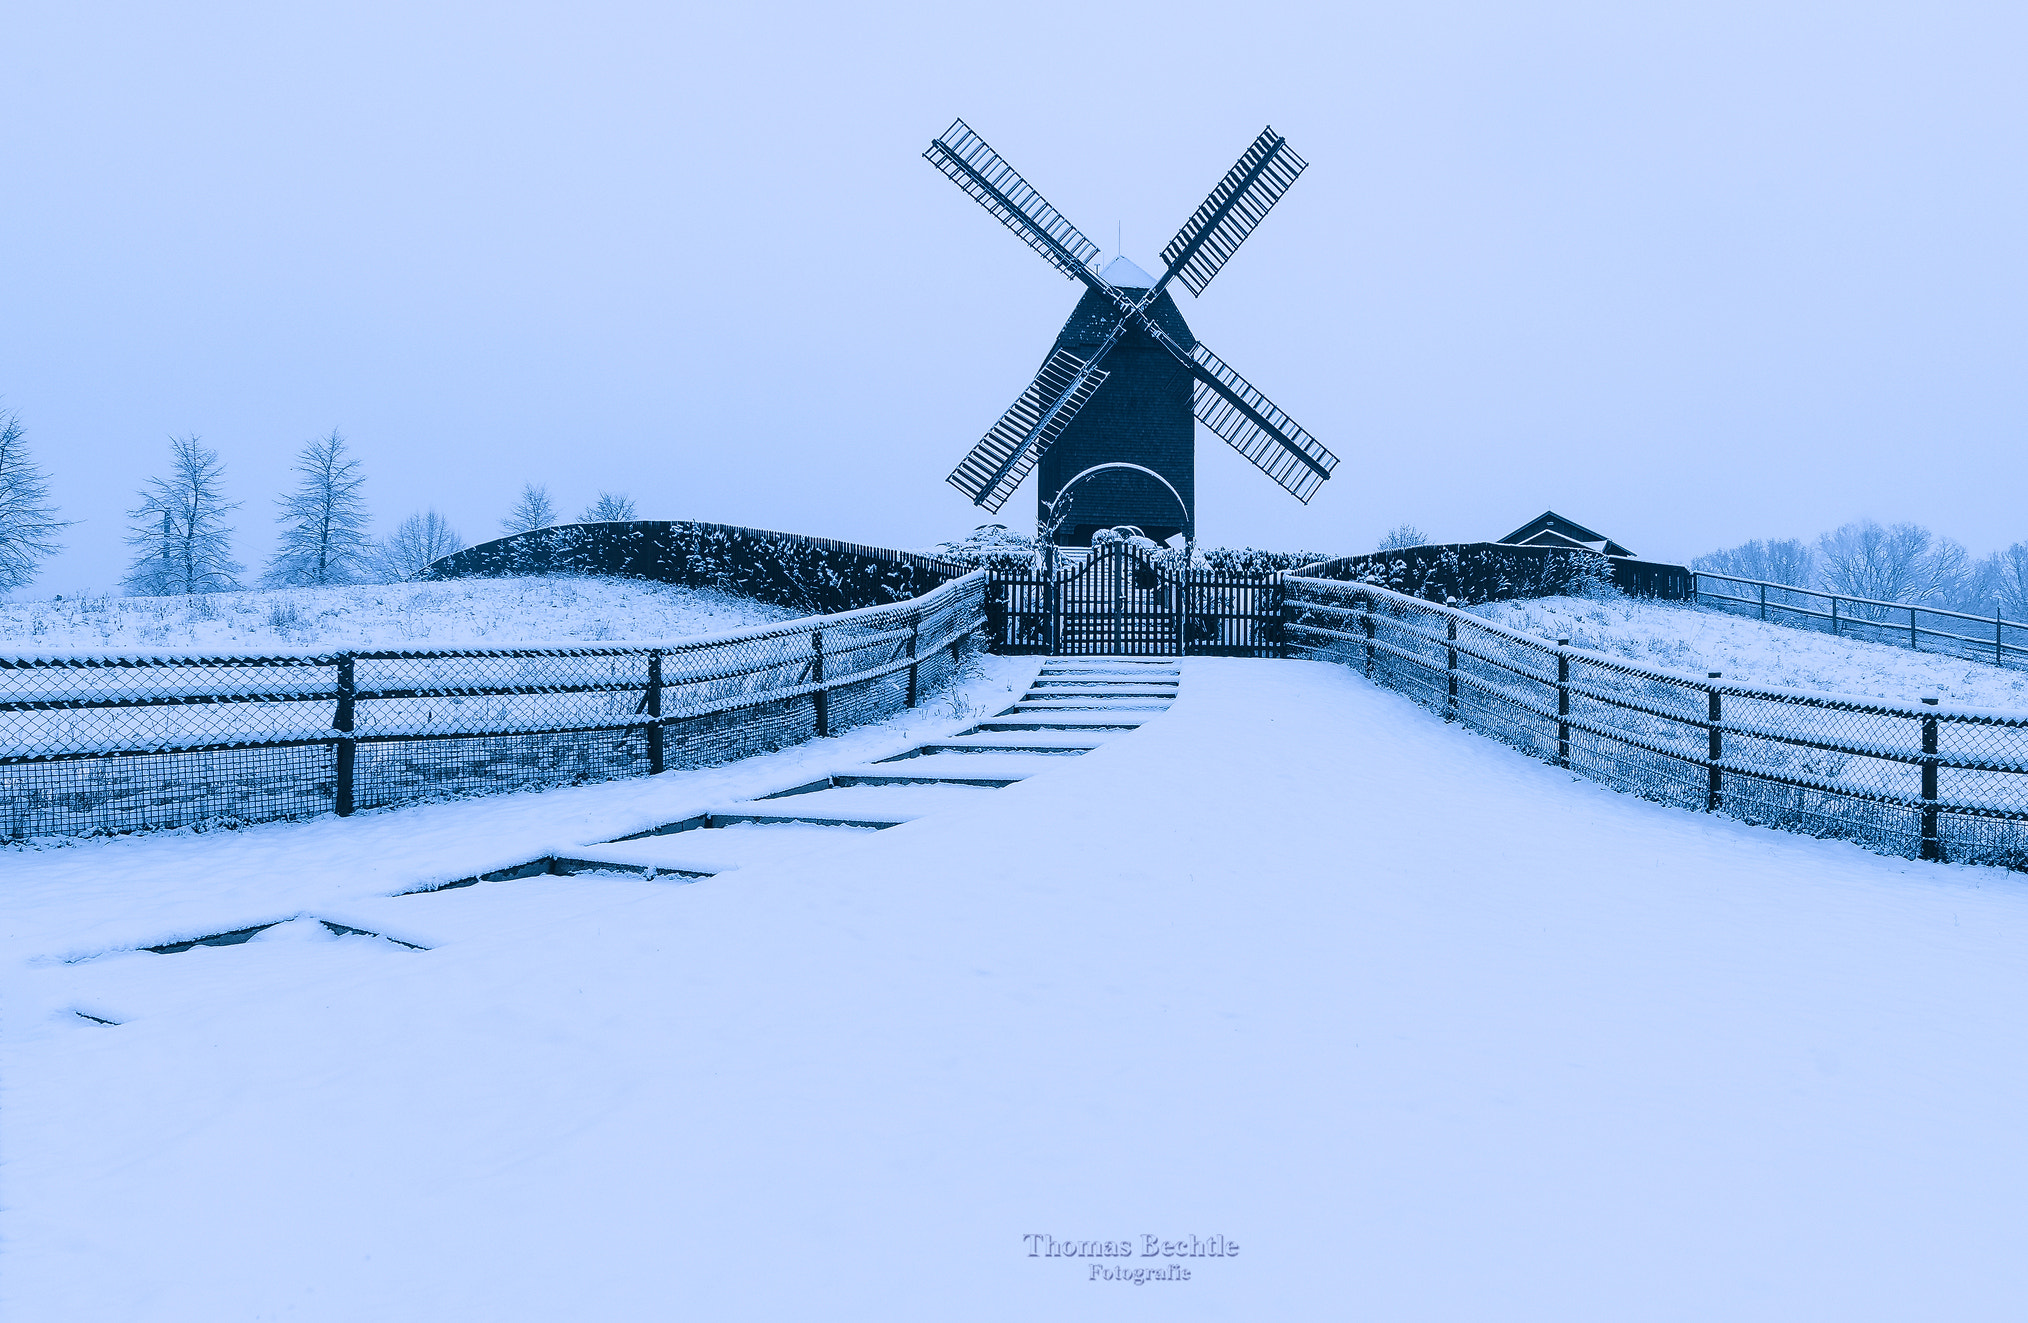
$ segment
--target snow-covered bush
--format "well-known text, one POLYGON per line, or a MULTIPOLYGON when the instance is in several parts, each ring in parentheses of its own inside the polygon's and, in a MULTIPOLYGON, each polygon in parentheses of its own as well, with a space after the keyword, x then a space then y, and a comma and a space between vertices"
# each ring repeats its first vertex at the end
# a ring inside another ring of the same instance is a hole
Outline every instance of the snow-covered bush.
POLYGON ((985 524, 977 527, 963 538, 937 544, 926 554, 973 569, 985 568, 1014 569, 1029 568, 1036 563, 1038 549, 1035 537, 1000 524, 985 524))
POLYGON ((1468 543, 1415 547, 1330 560, 1313 577, 1374 584, 1433 602, 1455 605, 1551 596, 1575 596, 1596 599, 1620 596, 1612 584, 1611 564, 1606 557, 1586 550, 1487 543, 1468 543))
POLYGON ((970 568, 931 557, 785 533, 687 521, 636 521, 552 526, 481 544, 440 560, 429 570, 430 579, 561 574, 637 578, 731 593, 815 616, 917 597, 970 568))

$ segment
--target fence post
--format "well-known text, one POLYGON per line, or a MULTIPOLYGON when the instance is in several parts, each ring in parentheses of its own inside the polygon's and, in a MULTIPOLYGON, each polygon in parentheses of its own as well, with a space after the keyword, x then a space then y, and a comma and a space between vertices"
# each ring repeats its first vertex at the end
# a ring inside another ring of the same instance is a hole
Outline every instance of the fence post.
POLYGON ((1373 612, 1377 609, 1377 601, 1369 596, 1366 600, 1367 611, 1361 618, 1366 641, 1365 648, 1365 673, 1368 678, 1372 677, 1376 656, 1375 640, 1376 628, 1373 612))
POLYGON ((1764 622, 1767 618, 1767 589, 1766 584, 1759 584, 1759 618, 1764 622))
POLYGON ((1570 640, 1567 636, 1557 639, 1558 655, 1558 765, 1567 769, 1570 765, 1570 729, 1568 718, 1570 712, 1569 659, 1566 650, 1570 640))
POLYGON ((1457 667, 1458 653, 1456 647, 1457 623, 1454 617, 1447 620, 1447 669, 1448 693, 1445 719, 1448 724, 1456 719, 1459 702, 1457 667))
POLYGON ((355 810, 356 742, 352 736, 355 726, 355 704, 356 690, 354 657, 350 653, 340 654, 337 662, 336 705, 332 726, 342 734, 335 744, 335 762, 334 809, 338 816, 350 816, 355 810))
POLYGON ((825 686, 823 639, 823 630, 813 630, 813 646, 812 679, 818 686, 812 695, 815 713, 816 734, 820 737, 829 736, 828 690, 825 686))
POLYGON ((919 665, 917 661, 920 624, 920 612, 911 616, 907 653, 911 663, 907 669, 907 685, 906 706, 913 709, 918 703, 918 677, 919 665))
MULTIPOLYGON (((1707 686, 1708 709, 1708 768, 1707 811, 1716 811, 1720 805, 1722 788, 1720 764, 1723 756, 1723 747, 1721 725, 1722 715, 1721 696, 1718 685, 1707 686)), ((1721 678, 1722 672, 1710 671, 1707 678, 1715 681, 1721 678)))
POLYGON ((1916 620, 1917 610, 1914 606, 1909 606, 1910 622, 1910 645, 1912 650, 1919 650, 1917 634, 1917 624, 1916 620))
POLYGON ((2001 606, 1996 603, 1995 628, 1995 665, 2000 666, 2004 665, 2002 653, 2002 623, 2001 606))
POLYGON ((649 656, 645 700, 645 710, 650 719, 647 731, 647 742, 650 774, 660 774, 664 769, 664 728, 661 722, 663 690, 663 652, 654 649, 649 656))
POLYGON ((1835 596, 1831 596, 1831 619, 1834 636, 1840 634, 1840 626, 1838 610, 1839 599, 1835 596))
MULTIPOLYGON (((1939 834, 1938 793, 1938 721, 1936 715, 1925 715, 1922 719, 1922 743, 1924 756, 1921 766, 1921 840, 1920 857, 1926 861, 1942 861, 1944 857, 1939 834)), ((1925 697, 1921 700, 1924 705, 1935 706, 1939 700, 1935 697, 1925 697)))

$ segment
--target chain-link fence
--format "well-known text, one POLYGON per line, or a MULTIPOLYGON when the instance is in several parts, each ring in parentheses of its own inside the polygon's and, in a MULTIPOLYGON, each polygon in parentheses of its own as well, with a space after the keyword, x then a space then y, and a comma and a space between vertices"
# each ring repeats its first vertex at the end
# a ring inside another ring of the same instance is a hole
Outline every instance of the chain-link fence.
POLYGON ((2028 717, 1956 711, 1744 686, 1660 670, 1519 634, 1473 615, 1373 586, 1293 577, 1284 580, 1289 655, 1341 662, 1445 715, 1552 763, 1651 799, 1823 837, 1847 839, 1889 855, 2028 868, 2028 717))
POLYGON ((0 835, 10 838, 272 819, 413 802, 431 798, 600 780, 715 763, 767 751, 885 717, 950 681, 984 623, 985 571, 977 571, 908 601, 706 637, 623 647, 354 652, 256 657, 0 655, 0 835))

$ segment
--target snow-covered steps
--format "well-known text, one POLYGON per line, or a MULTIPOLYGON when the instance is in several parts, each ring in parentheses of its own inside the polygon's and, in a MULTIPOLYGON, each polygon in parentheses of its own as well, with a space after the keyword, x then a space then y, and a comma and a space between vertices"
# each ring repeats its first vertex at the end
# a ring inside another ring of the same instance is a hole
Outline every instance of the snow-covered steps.
POLYGON ((813 824, 805 822, 771 823, 732 821, 671 834, 587 846, 578 851, 577 872, 608 871, 682 880, 705 878, 740 868, 777 863, 831 851, 873 835, 879 828, 813 824))
POLYGON ((1004 711, 945 738, 923 742, 879 761, 840 768, 828 775, 739 801, 711 806, 630 836, 584 845, 433 889, 450 890, 486 882, 618 872, 651 879, 694 880, 745 867, 776 863, 846 846, 1030 778, 1136 728, 1166 710, 1179 691, 1180 671, 1173 661, 1102 659, 1052 660, 1040 668, 1027 693, 1004 711))
POLYGON ((1133 719, 1135 714, 1129 713, 1117 718, 1107 718, 1100 714, 1076 716, 1016 715, 995 718, 980 722, 972 730, 980 732, 1051 731, 1119 731, 1137 729, 1143 722, 1133 719))
POLYGON ((861 769, 842 771, 833 775, 832 783, 839 786, 870 786, 944 784, 995 789, 1002 788, 1033 774, 1036 769, 1032 766, 1013 768, 1003 761, 980 767, 980 759, 939 756, 913 760, 915 766, 907 770, 869 765, 861 769))
POLYGON ((1102 735, 1066 733, 1044 730, 1032 730, 992 734, 960 735, 944 740, 927 743, 880 761, 884 764, 927 755, 956 754, 1032 754, 1050 756, 1077 756, 1104 745, 1107 737, 1102 735))
POLYGON ((1031 696, 1066 697, 1176 697, 1178 690, 1174 683, 1165 685, 1136 680, 1059 682, 1037 680, 1028 691, 1031 696))
MULTIPOLYGON (((298 919, 291 918, 194 938, 137 948, 155 954, 173 954, 186 952, 198 946, 219 947, 244 944, 260 934, 298 919)), ((326 919, 313 919, 333 936, 363 936, 389 942, 411 950, 427 950, 425 946, 326 919)))
POLYGON ((1120 696, 1116 694, 1091 694, 1077 698, 1055 694, 1031 694, 1012 706, 1013 712, 1088 712, 1095 709, 1116 712, 1167 712, 1171 694, 1143 694, 1139 696, 1120 696))
POLYGON ((849 826, 896 826, 944 808, 962 804, 994 788, 939 782, 877 785, 832 785, 828 788, 786 792, 711 810, 710 815, 715 822, 799 822, 849 826))

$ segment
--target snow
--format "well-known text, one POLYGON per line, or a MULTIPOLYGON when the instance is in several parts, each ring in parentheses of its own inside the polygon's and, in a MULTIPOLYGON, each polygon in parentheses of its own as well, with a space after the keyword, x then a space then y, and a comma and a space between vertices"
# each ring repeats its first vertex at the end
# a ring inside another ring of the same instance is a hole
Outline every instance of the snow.
POLYGON ((1500 625, 1543 638, 1568 637, 1574 646, 1634 660, 1647 665, 1701 675, 1716 669, 1732 683, 1913 703, 1925 696, 1939 696, 1945 706, 2028 712, 2028 672, 1882 644, 1858 641, 1679 604, 1628 599, 1592 600, 1565 596, 1475 606, 1469 610, 1500 625))
POLYGON ((1136 289, 1151 289, 1155 282, 1154 278, 1132 261, 1121 255, 1108 264, 1101 274, 1101 280, 1117 288, 1136 289))
POLYGON ((263 590, 171 597, 83 597, 0 604, 0 650, 42 653, 157 650, 252 654, 338 648, 490 647, 541 643, 657 639, 721 632, 794 618, 795 611, 728 594, 640 580, 558 576, 263 590))
MULTIPOLYGON (((2015 1242, 2028 1196, 2026 895, 2017 875, 1899 860, 1620 796, 1468 733, 1327 663, 1189 659, 1174 707, 1005 789, 973 793, 907 824, 689 884, 616 877, 533 878, 402 897, 390 893, 614 834, 963 727, 952 706, 718 770, 238 832, 107 841, 5 857, 4 1304, 10 1318, 800 1318, 2001 1319, 2015 1316, 2028 1276, 2015 1242), (155 957, 132 946, 290 917, 246 944, 155 957), (1239 1246, 1238 1255, 1140 1255, 1146 1237, 1239 1246), (1134 1256, 1052 1257, 1056 1242, 1132 1240, 1134 1256), (334 933, 315 917, 413 943, 334 933)), ((962 701, 998 712, 1035 664, 993 658, 962 701)))

